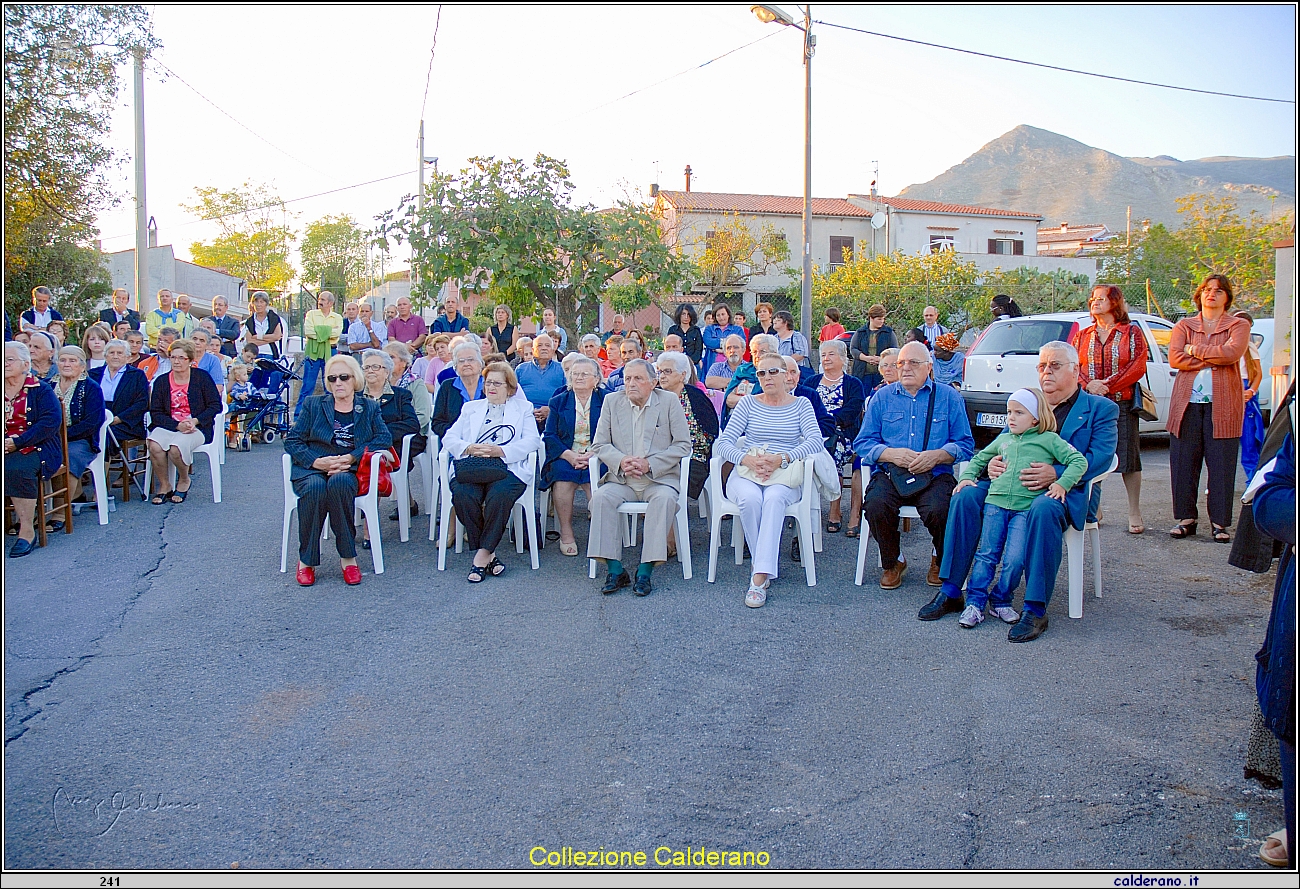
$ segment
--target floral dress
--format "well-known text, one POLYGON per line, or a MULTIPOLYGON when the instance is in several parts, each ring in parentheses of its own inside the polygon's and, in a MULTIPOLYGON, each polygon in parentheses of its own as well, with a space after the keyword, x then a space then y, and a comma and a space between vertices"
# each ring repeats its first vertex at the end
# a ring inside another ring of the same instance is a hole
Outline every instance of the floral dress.
POLYGON ((710 459, 712 444, 712 438, 704 432, 694 413, 685 388, 678 395, 686 416, 691 437, 692 445, 691 460, 707 464, 710 459))
MULTIPOLYGON (((818 383, 817 391, 828 413, 835 415, 843 406, 843 375, 837 381, 829 382, 824 378, 818 383)), ((853 463, 855 457, 852 447, 852 441, 845 438, 842 429, 837 427, 832 456, 838 468, 842 471, 853 463)))

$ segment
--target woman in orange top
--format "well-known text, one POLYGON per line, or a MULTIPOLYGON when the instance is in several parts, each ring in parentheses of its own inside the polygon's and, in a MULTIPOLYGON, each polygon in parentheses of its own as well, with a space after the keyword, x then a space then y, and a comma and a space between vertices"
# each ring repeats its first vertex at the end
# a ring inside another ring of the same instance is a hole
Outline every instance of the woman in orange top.
POLYGON ((1130 320, 1127 304, 1120 288, 1113 285, 1096 285, 1088 301, 1093 324, 1078 331, 1071 342, 1079 354, 1079 385, 1089 393, 1116 401, 1119 407, 1117 456, 1128 499, 1128 529, 1131 534, 1143 534, 1144 526, 1140 505, 1141 465, 1139 419, 1131 410, 1135 385, 1146 375, 1148 351, 1145 337, 1139 325, 1130 320))
POLYGON ((1237 367, 1249 344, 1250 324, 1227 313, 1233 299, 1232 287, 1226 276, 1214 274, 1205 278, 1192 297, 1200 313, 1178 321, 1171 334, 1169 364, 1179 371, 1171 395, 1167 425, 1170 436, 1170 466, 1174 513, 1178 523, 1169 533, 1176 540, 1196 534, 1197 504, 1202 461, 1207 466, 1209 491, 1207 501, 1214 541, 1230 543, 1227 527, 1231 524, 1235 476, 1244 414, 1244 391, 1237 367))

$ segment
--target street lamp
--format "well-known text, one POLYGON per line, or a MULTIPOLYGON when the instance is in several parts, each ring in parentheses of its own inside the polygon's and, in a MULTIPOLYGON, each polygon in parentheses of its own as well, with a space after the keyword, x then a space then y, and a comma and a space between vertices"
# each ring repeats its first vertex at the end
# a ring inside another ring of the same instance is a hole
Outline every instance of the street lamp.
POLYGON ((805 160, 803 224, 803 252, 800 325, 806 336, 812 336, 812 258, 811 254, 812 220, 811 207, 812 189, 811 104, 811 61, 817 41, 811 31, 811 12, 808 4, 803 7, 805 19, 802 25, 778 7, 770 5, 752 5, 751 10, 758 19, 765 24, 776 23, 783 26, 799 28, 805 34, 803 53, 805 72, 805 160))

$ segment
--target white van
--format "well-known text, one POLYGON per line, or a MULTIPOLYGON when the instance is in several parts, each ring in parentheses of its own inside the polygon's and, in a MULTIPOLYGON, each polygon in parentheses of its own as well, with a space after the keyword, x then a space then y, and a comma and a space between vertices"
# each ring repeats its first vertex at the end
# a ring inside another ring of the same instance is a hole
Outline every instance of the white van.
MULTIPOLYGON (((1092 325, 1091 316, 1084 311, 1025 316, 993 322, 985 329, 967 352, 961 391, 977 445, 986 444, 1006 426, 1006 404, 1008 396, 1019 387, 1038 387, 1037 365, 1039 348, 1047 342, 1058 341, 1070 342, 1077 332, 1092 325)), ((1141 384, 1152 392, 1157 402, 1158 420, 1140 422, 1141 433, 1164 433, 1174 377, 1178 374, 1168 364, 1168 350, 1174 322, 1148 314, 1130 313, 1130 319, 1138 324, 1147 340, 1149 366, 1141 384)))

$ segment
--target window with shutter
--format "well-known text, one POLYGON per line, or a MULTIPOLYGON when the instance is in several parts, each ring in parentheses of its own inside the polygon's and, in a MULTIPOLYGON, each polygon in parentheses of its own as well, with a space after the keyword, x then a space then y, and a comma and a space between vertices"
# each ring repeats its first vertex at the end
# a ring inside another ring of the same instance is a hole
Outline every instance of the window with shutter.
POLYGON ((1013 240, 1013 255, 1024 255, 1024 240, 1013 240))
POLYGON ((852 261, 853 255, 853 237, 837 236, 830 236, 830 266, 834 268, 852 261))
POLYGON ((994 254, 998 253, 997 247, 998 243, 997 239, 988 239, 988 254, 994 254))

